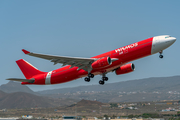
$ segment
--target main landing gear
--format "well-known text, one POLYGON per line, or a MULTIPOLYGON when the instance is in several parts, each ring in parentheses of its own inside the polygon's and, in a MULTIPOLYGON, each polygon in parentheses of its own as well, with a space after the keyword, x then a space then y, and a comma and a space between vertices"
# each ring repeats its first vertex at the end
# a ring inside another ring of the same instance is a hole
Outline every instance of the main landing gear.
POLYGON ((90 78, 94 78, 94 74, 89 73, 87 78, 86 76, 84 79, 86 82, 90 82, 90 78))
POLYGON ((105 74, 103 74, 102 80, 99 81, 100 86, 101 85, 104 85, 105 81, 108 81, 108 77, 105 76, 105 74))
POLYGON ((161 58, 162 60, 163 56, 162 53, 163 51, 158 52, 160 53, 159 58, 161 58))
MULTIPOLYGON (((102 74, 102 80, 99 81, 100 86, 101 85, 104 85, 106 80, 107 81, 108 81, 108 77, 106 77, 106 74, 102 74)), ((90 79, 93 78, 94 78, 94 74, 89 73, 87 78, 86 76, 84 79, 86 82, 90 82, 90 79)))

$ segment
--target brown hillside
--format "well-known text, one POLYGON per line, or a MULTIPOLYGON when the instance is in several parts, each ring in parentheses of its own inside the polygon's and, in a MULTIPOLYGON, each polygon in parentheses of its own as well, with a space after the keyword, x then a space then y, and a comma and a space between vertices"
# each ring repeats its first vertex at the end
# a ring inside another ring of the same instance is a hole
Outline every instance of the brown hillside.
POLYGON ((0 99, 5 97, 7 94, 4 92, 0 90, 0 99))
POLYGON ((36 93, 29 88, 28 86, 22 85, 20 84, 22 83, 11 81, 10 80, 7 84, 3 84, 0 86, 0 90, 6 93, 9 93, 22 92, 34 94, 38 94, 36 93))
POLYGON ((0 100, 0 109, 7 108, 30 108, 34 107, 32 108, 37 107, 54 107, 50 104, 50 100, 46 99, 48 98, 41 97, 27 93, 19 92, 7 94, 6 95, 2 92, 0 92, 0 96, 2 96, 0 100))
POLYGON ((93 106, 95 105, 100 106, 104 104, 102 103, 97 101, 85 100, 83 99, 77 103, 77 106, 93 106))

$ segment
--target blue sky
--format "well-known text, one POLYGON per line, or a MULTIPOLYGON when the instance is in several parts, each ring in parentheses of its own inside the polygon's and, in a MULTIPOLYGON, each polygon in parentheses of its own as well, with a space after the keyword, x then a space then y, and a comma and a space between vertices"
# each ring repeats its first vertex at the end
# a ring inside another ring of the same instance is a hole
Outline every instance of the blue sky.
MULTIPOLYGON (((0 1, 0 52, 1 56, 0 63, 0 72, 1 78, 0 85, 8 82, 6 78, 16 77, 17 78, 25 78, 16 64, 15 61, 19 59, 24 59, 26 60, 39 69, 47 72, 61 67, 61 64, 54 65, 49 61, 25 55, 20 49, 25 49, 34 52, 64 56, 83 57, 91 57, 126 45, 151 37, 159 35, 170 35, 176 37, 177 40, 174 44, 164 51, 164 59, 159 59, 159 54, 154 55, 134 61, 133 62, 137 68, 134 72, 127 74, 118 76, 113 73, 108 73, 109 81, 105 83, 113 83, 128 80, 132 80, 153 77, 162 77, 180 75, 179 65, 180 57, 179 53, 180 49, 180 43, 178 38, 180 38, 180 17, 179 13, 180 9, 179 7, 180 1, 176 0, 172 1, 166 0, 153 0, 149 1, 139 0, 136 1, 132 0, 125 1, 115 0, 100 0, 96 1, 84 0, 57 0, 49 1, 51 0, 26 1, 22 0, 16 1, 0 1)), ((90 83, 87 83, 82 79, 75 80, 67 83, 57 85, 39 86, 35 85, 29 87, 36 91, 41 90, 88 85, 96 85, 100 79, 100 76, 96 76, 90 83)))

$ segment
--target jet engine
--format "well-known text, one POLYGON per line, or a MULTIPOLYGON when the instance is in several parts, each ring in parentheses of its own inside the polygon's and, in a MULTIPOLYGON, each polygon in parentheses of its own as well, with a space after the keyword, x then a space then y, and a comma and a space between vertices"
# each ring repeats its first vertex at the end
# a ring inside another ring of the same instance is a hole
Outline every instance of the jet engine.
POLYGON ((135 70, 135 65, 133 63, 129 63, 129 64, 124 65, 119 68, 115 71, 116 73, 116 75, 125 74, 131 72, 135 70))
POLYGON ((112 61, 110 57, 105 57, 103 58, 98 60, 92 63, 92 65, 91 65, 93 69, 103 68, 104 67, 108 66, 112 64, 112 61))

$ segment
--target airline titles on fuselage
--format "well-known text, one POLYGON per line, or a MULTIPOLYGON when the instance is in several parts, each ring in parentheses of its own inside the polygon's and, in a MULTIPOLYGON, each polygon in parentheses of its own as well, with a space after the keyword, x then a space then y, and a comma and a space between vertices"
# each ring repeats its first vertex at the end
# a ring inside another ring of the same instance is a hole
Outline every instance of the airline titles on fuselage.
POLYGON ((131 48, 137 47, 138 45, 138 43, 133 43, 135 44, 128 45, 124 47, 119 48, 115 50, 116 54, 118 52, 122 54, 123 52, 123 51, 127 50, 131 48))

